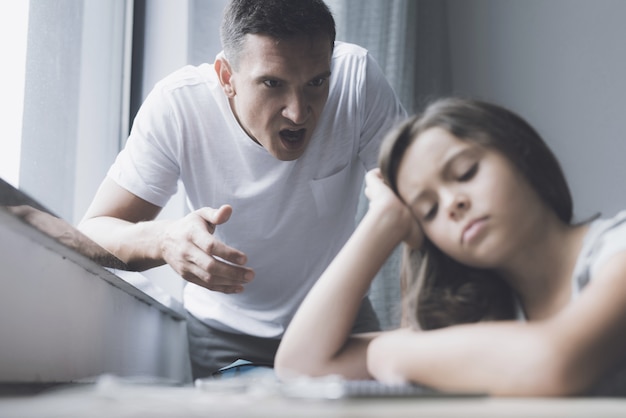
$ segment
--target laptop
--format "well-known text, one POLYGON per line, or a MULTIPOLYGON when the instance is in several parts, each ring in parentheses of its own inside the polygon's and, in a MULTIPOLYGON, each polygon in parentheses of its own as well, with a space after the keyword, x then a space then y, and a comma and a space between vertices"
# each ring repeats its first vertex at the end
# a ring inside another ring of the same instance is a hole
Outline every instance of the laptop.
POLYGON ((416 398, 467 397, 486 396, 483 394, 446 392, 440 391, 421 385, 409 383, 405 384, 387 384, 373 380, 348 380, 336 375, 332 375, 321 377, 300 377, 283 380, 277 378, 271 365, 253 363, 245 360, 239 360, 221 369, 210 377, 196 380, 195 385, 199 388, 210 391, 234 391, 238 393, 263 390, 272 392, 289 398, 304 399, 360 399, 383 398, 416 398))
POLYGON ((403 384, 387 384, 373 380, 345 380, 335 375, 321 378, 298 379, 281 383, 281 392, 284 396, 292 398, 321 399, 356 399, 379 398, 414 398, 419 397, 430 398, 453 397, 470 397, 485 396, 485 394, 448 392, 436 390, 426 386, 411 383, 403 384))

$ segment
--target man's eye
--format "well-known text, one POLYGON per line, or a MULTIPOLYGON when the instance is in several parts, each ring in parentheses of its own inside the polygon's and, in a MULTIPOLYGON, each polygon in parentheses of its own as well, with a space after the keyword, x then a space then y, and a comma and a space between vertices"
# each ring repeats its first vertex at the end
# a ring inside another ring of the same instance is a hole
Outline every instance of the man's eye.
POLYGON ((459 181, 464 182, 469 180, 472 179, 477 172, 479 167, 478 168, 478 163, 474 163, 473 165, 458 178, 459 181))
POLYGON ((275 80, 264 80, 263 82, 267 87, 274 88, 279 87, 280 85, 279 81, 275 80))
POLYGON ((325 83, 326 79, 327 78, 317 78, 319 79, 315 79, 310 82, 309 81, 309 85, 315 87, 319 87, 323 85, 325 83))

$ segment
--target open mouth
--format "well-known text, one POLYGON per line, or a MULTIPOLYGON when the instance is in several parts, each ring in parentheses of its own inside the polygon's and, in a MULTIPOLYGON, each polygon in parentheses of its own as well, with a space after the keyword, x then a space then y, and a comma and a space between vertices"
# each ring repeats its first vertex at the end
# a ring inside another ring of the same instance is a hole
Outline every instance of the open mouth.
POLYGON ((285 142, 289 144, 296 145, 303 141, 306 133, 306 129, 292 130, 288 129, 284 129, 279 132, 281 139, 285 142))

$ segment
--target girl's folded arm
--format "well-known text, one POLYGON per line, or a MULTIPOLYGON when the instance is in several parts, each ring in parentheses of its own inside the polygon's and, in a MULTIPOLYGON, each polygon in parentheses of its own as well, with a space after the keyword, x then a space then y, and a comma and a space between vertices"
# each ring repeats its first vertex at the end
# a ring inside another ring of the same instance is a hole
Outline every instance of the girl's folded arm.
POLYGON ((391 210, 385 205, 370 205, 370 208, 340 252, 328 267, 302 303, 284 335, 275 359, 275 369, 280 378, 286 378, 299 375, 319 376, 330 374, 339 374, 349 378, 369 378, 366 364, 366 351, 369 341, 373 338, 373 334, 350 335, 351 329, 362 301, 374 277, 394 249, 404 238, 407 233, 406 220, 398 217, 398 212, 391 210))
POLYGON ((495 395, 525 396, 570 395, 583 393, 626 357, 626 258, 622 252, 614 256, 603 266, 578 298, 553 317, 544 321, 524 322, 507 321, 460 325, 433 331, 421 332, 401 330, 384 334, 372 341, 368 348, 367 362, 370 373, 379 380, 392 382, 412 381, 443 390, 487 393, 495 395))

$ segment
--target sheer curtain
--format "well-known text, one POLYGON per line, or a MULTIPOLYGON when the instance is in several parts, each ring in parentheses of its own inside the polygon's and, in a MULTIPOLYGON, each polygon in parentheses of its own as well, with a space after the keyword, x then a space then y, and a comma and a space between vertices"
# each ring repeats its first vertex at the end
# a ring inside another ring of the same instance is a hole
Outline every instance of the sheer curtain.
MULTIPOLYGON (((418 110, 424 103, 433 98, 450 92, 450 67, 449 62, 446 9, 445 2, 437 0, 325 0, 335 16, 337 28, 337 40, 355 43, 367 48, 377 61, 410 115, 418 110)), ((400 285, 399 281, 400 247, 398 247, 378 274, 372 285, 370 297, 384 329, 398 327, 400 318, 400 285)), ((361 219, 367 208, 367 199, 363 196, 360 203, 357 221, 361 219)))

